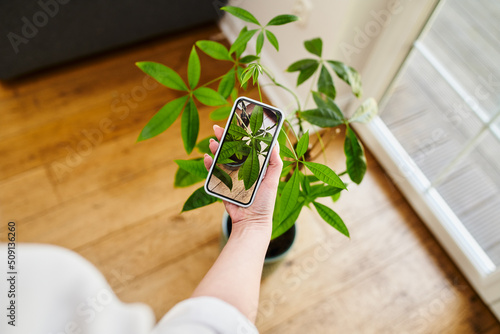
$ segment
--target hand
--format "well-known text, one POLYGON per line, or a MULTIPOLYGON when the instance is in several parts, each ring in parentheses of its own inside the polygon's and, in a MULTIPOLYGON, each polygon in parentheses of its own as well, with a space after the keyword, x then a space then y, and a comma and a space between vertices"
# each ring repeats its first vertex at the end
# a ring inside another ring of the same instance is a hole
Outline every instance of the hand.
MULTIPOLYGON (((271 153, 268 167, 265 175, 257 192, 254 202, 250 207, 246 208, 241 207, 223 200, 226 209, 232 220, 233 228, 237 228, 241 227, 246 228, 264 229, 270 233, 272 230, 272 218, 279 181, 283 165, 282 161, 279 155, 279 145, 277 142, 271 153)), ((221 139, 224 129, 214 124, 214 133, 218 140, 221 139)), ((211 138, 209 146, 212 153, 215 154, 219 145, 219 143, 211 138)), ((206 153, 204 159, 205 167, 209 170, 214 160, 206 153)))

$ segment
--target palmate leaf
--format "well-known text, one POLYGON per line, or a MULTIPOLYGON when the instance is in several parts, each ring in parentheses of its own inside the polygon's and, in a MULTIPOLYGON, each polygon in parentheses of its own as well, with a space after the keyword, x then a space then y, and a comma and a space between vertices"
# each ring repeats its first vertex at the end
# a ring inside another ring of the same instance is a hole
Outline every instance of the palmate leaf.
POLYGON ((244 128, 234 124, 230 124, 228 131, 228 133, 234 136, 235 137, 245 137, 249 135, 244 128))
POLYGON ((206 178, 208 174, 208 172, 206 168, 205 167, 203 159, 193 159, 189 160, 174 160, 177 165, 184 170, 198 177, 202 178, 206 178))
POLYGON ((213 175, 215 176, 225 184, 229 189, 230 190, 232 190, 233 186, 233 183, 231 178, 229 174, 228 174, 218 166, 215 166, 213 170, 213 175))
POLYGON ((280 155, 296 160, 296 157, 290 149, 285 145, 281 146, 280 144, 280 155))
POLYGON ((349 122, 355 122, 366 123, 373 119, 378 112, 378 107, 376 102, 374 98, 370 98, 366 100, 365 100, 356 110, 352 116, 349 120, 349 122))
POLYGON ((233 155, 239 150, 240 142, 238 141, 225 141, 222 145, 220 152, 217 159, 217 163, 220 160, 224 160, 228 159, 233 155))
POLYGON ((317 109, 313 109, 300 112, 300 116, 312 124, 322 127, 334 127, 345 123, 345 119, 341 111, 333 100, 328 96, 326 97, 326 101, 322 99, 318 92, 313 92, 313 97, 318 107, 317 109))
POLYGON ((316 185, 312 185, 308 194, 309 196, 310 197, 314 199, 320 197, 326 197, 333 196, 341 192, 343 189, 328 185, 320 184, 316 185))
POLYGON ((315 39, 308 40, 304 42, 304 47, 305 45, 306 50, 313 54, 319 56, 317 57, 321 57, 322 53, 322 42, 321 38, 313 38, 315 39))
POLYGON ((358 140, 354 132, 350 127, 346 127, 346 132, 344 146, 344 150, 346 157, 346 169, 351 180, 357 184, 361 182, 365 174, 367 169, 366 160, 363 148, 361 144, 358 140))
POLYGON ((282 25, 293 22, 299 20, 299 17, 295 16, 296 15, 282 14, 284 15, 279 15, 271 19, 266 25, 267 26, 277 26, 282 25))
POLYGON ((184 96, 169 102, 160 109, 151 119, 142 130, 137 140, 140 141, 151 138, 161 133, 170 127, 180 114, 187 100, 188 96, 184 96))
POLYGON ((199 182, 200 182, 206 179, 202 178, 192 174, 185 170, 179 167, 177 170, 176 175, 175 173, 174 187, 187 187, 199 182))
MULTIPOLYGON (((285 217, 278 216, 278 220, 273 220, 273 229, 271 239, 275 239, 284 233, 290 228, 294 225, 297 220, 304 205, 304 199, 299 198, 291 210, 289 214, 285 217), (279 221, 279 223, 275 222, 279 221)), ((277 209, 281 210, 281 203, 278 204, 277 209)))
POLYGON ((247 55, 239 60, 239 62, 243 64, 247 64, 256 60, 260 59, 260 57, 259 56, 251 55, 247 55))
POLYGON ((187 86, 177 72, 170 68, 162 64, 154 62, 137 62, 136 65, 145 73, 152 77, 161 84, 167 87, 175 90, 186 91, 188 90, 187 86))
POLYGON ((309 142, 309 135, 308 130, 300 139, 297 144, 296 151, 298 158, 301 158, 306 152, 308 148, 309 142))
POLYGON ((254 134, 262 127, 263 121, 263 109, 261 106, 255 105, 250 117, 250 126, 252 133, 253 134, 254 134))
POLYGON ((192 98, 190 98, 187 103, 182 115, 181 122, 181 134, 186 152, 189 154, 191 153, 196 143, 199 131, 199 116, 198 111, 194 102, 192 98))
POLYGON ((257 151, 255 147, 255 142, 253 142, 251 151, 238 173, 238 178, 244 180, 245 191, 251 188, 257 180, 260 172, 260 165, 258 156, 257 151))
POLYGON ((218 91, 221 96, 226 99, 229 97, 235 85, 235 69, 231 68, 224 76, 221 80, 219 84, 218 91))
POLYGON ((238 18, 247 22, 252 23, 259 25, 260 25, 259 21, 249 12, 239 7, 230 6, 226 6, 221 8, 220 9, 225 11, 233 15, 238 18))
POLYGON ((256 54, 258 55, 260 54, 264 44, 265 39, 264 38, 264 34, 261 30, 257 37, 256 46, 256 54))
POLYGON ((213 196, 209 195, 205 192, 204 187, 200 187, 187 199, 183 207, 182 212, 193 210, 213 203, 217 202, 217 198, 213 196))
POLYGON ((330 225, 346 236, 350 238, 349 232, 346 226, 343 221, 337 213, 330 208, 324 205, 317 202, 313 202, 313 204, 321 217, 322 218, 330 225))
POLYGON ((348 66, 341 62, 337 61, 329 60, 328 63, 332 67, 334 71, 340 79, 344 81, 351 86, 351 89, 354 95, 359 98, 362 94, 362 89, 361 78, 358 72, 353 68, 348 66))
POLYGON ((219 43, 214 41, 205 40, 201 40, 196 42, 196 46, 205 53, 209 56, 215 59, 220 60, 232 61, 234 60, 230 57, 229 52, 225 46, 219 43))
POLYGON ((270 31, 269 30, 265 30, 266 36, 269 41, 278 52, 279 50, 279 44, 278 40, 274 34, 270 31))
POLYGON ((254 35, 257 31, 257 29, 249 30, 248 31, 246 27, 244 27, 241 31, 239 35, 232 45, 229 51, 229 55, 235 52, 238 57, 243 53, 246 48, 248 42, 254 35))
POLYGON ((304 59, 296 62, 289 66, 287 70, 288 72, 292 72, 299 71, 299 75, 297 79, 297 86, 298 86, 312 76, 319 66, 319 62, 317 60, 313 59, 304 59))
POLYGON ((331 169, 328 166, 317 163, 311 162, 303 162, 310 171, 320 180, 332 186, 339 188, 346 189, 346 185, 344 183, 336 173, 331 169))
POLYGON ((336 90, 334 85, 333 80, 329 72, 325 66, 321 66, 321 69, 317 84, 318 90, 320 92, 324 94, 332 99, 335 99, 336 95, 336 90))
POLYGON ((227 105, 228 106, 223 106, 211 112, 209 116, 211 120, 216 121, 218 121, 226 119, 229 115, 231 111, 231 106, 227 105))
POLYGON ((287 218, 294 208, 296 203, 299 196, 300 189, 301 175, 299 169, 296 167, 291 177, 288 181, 283 189, 281 196, 280 211, 280 219, 284 219, 287 218))
POLYGON ((193 46, 190 55, 188 62, 188 81, 189 85, 191 88, 195 88, 199 82, 201 70, 200 62, 195 46, 193 46))
POLYGON ((227 103, 226 99, 220 94, 216 91, 210 88, 206 87, 201 87, 192 92, 197 99, 197 100, 204 104, 208 106, 218 106, 223 105, 227 103))

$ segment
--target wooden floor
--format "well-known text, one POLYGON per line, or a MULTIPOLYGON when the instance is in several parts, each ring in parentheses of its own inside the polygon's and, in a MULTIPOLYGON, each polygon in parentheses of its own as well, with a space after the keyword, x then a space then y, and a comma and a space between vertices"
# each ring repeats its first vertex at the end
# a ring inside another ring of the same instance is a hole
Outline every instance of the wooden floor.
MULTIPOLYGON (((186 157, 181 141, 179 123, 158 138, 135 144, 139 131, 156 110, 177 94, 163 87, 153 86, 135 66, 134 62, 143 60, 160 61, 184 73, 189 51, 194 41, 219 35, 217 27, 209 26, 35 75, 0 86, 0 196, 1 240, 6 241, 5 227, 9 218, 18 222, 18 241, 56 244, 75 250, 96 265, 104 274, 120 298, 127 302, 144 302, 152 307, 158 319, 176 303, 188 297, 219 254, 220 225, 223 209, 220 203, 197 211, 180 214, 182 204, 194 188, 173 189, 175 159, 186 157)), ((257 326, 263 333, 500 333, 500 325, 488 310, 373 158, 368 155, 369 171, 362 185, 351 189, 333 206, 345 220, 352 236, 349 240, 333 230, 311 212, 305 212, 299 217, 298 240, 293 251, 276 271, 263 281, 257 326)), ((342 169, 341 137, 328 148, 329 163, 334 168, 342 169)), ((209 136, 212 124, 206 109, 201 109, 201 136, 209 136)), ((202 57, 204 79, 221 70, 206 57, 202 57)))

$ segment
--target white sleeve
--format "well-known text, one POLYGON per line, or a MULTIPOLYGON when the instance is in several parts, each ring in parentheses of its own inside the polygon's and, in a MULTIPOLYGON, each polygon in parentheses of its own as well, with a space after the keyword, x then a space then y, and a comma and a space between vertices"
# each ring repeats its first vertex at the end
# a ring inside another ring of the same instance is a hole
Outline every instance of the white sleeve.
POLYGON ((152 334, 251 334, 258 334, 257 328, 238 310, 233 306, 217 298, 211 297, 198 297, 185 300, 179 303, 170 310, 161 320, 155 328, 152 334))

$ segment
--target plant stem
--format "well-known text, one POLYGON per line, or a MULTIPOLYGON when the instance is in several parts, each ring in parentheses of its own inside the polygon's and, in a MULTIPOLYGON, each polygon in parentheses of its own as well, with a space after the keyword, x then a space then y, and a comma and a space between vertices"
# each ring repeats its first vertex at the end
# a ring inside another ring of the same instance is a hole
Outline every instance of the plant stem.
POLYGON ((214 79, 213 79, 206 83, 200 86, 201 87, 205 87, 217 81, 222 79, 222 78, 228 73, 224 74, 214 79))
POLYGON ((271 73, 263 66, 262 67, 263 71, 271 81, 272 81, 274 85, 283 89, 290 93, 294 98, 297 104, 298 111, 299 110, 301 110, 301 106, 300 101, 298 97, 292 90, 285 86, 277 82, 271 73))
POLYGON ((344 171, 338 174, 338 176, 341 176, 347 174, 347 170, 344 171))
POLYGON ((327 163, 327 159, 326 155, 325 148, 323 141, 320 134, 318 133, 320 132, 316 132, 321 148, 324 158, 325 164, 327 163))
POLYGON ((261 91, 259 82, 257 79, 257 86, 259 94, 260 102, 263 102, 261 91))

